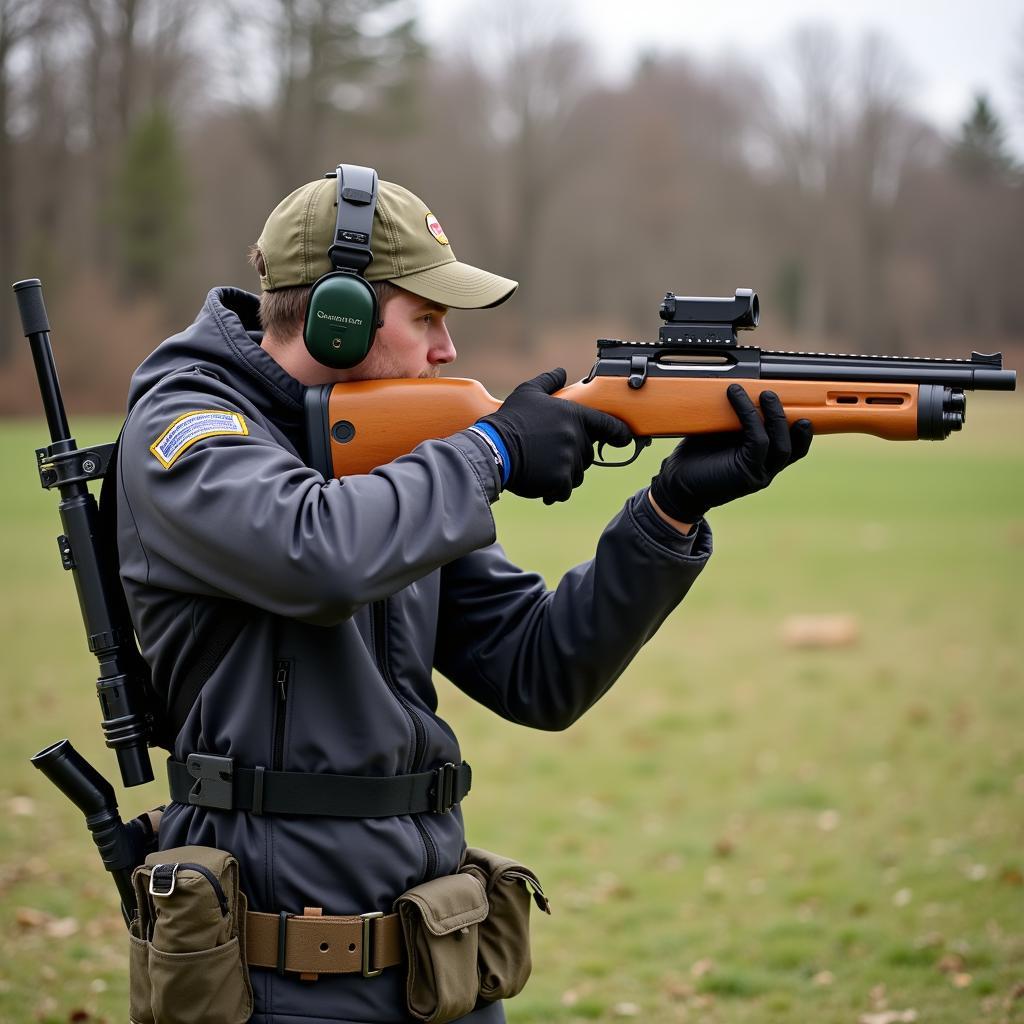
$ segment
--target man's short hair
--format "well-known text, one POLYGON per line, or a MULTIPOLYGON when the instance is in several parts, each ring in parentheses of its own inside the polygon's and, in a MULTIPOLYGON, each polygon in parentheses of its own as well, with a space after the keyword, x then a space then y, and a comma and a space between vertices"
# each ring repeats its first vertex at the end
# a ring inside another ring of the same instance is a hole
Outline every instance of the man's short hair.
MULTIPOLYGON (((280 288, 272 291, 261 291, 259 313, 260 321, 264 331, 279 337, 286 337, 303 331, 312 284, 280 288)), ((389 281, 372 281, 371 286, 377 295, 379 314, 383 316, 385 306, 401 289, 389 281)), ((266 273, 263 256, 258 246, 254 243, 249 249, 248 260, 260 276, 264 277, 266 273)))

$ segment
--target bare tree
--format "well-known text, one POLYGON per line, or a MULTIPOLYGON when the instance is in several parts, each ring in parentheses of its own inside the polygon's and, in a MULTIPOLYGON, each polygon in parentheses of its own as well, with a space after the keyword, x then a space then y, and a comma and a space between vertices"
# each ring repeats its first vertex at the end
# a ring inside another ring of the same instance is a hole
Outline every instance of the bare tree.
POLYGON ((411 0, 234 0, 225 7, 227 30, 238 46, 238 73, 228 87, 233 100, 244 111, 259 154, 270 166, 280 195, 307 180, 318 154, 329 150, 335 160, 340 146, 349 143, 362 123, 378 111, 381 99, 395 92, 401 94, 423 51, 415 35, 411 0))
MULTIPOLYGON (((14 170, 14 142, 11 132, 13 69, 15 62, 24 55, 24 45, 43 30, 45 23, 45 8, 32 0, 0 0, 0 287, 5 287, 10 280, 19 244, 14 199, 16 184, 14 170)), ((9 358, 11 331, 0 331, 0 364, 9 358)))
POLYGON ((862 38, 854 67, 849 138, 844 146, 842 163, 851 201, 855 278, 845 293, 852 299, 845 312, 861 348, 896 352, 901 341, 891 332, 891 303, 886 293, 887 267, 897 226, 897 202, 908 166, 923 138, 919 125, 907 112, 907 97, 913 80, 908 68, 891 44, 875 33, 862 38))
POLYGON ((499 217, 506 243, 503 264, 523 285, 517 303, 522 318, 521 331, 525 344, 532 344, 537 326, 537 255, 544 243, 544 228, 552 203, 572 185, 581 155, 570 135, 573 114, 591 86, 586 50, 564 4, 547 0, 514 0, 500 5, 476 0, 463 18, 465 42, 458 58, 474 69, 482 88, 478 129, 498 158, 493 163, 500 178, 491 182, 490 195, 504 202, 491 201, 492 214, 499 217))
POLYGON ((843 120, 842 74, 843 56, 838 37, 830 26, 818 22, 800 26, 788 40, 786 75, 779 83, 765 111, 764 123, 774 158, 791 187, 792 206, 791 263, 795 277, 794 320, 802 330, 820 339, 828 328, 828 265, 833 242, 832 231, 837 142, 843 120))

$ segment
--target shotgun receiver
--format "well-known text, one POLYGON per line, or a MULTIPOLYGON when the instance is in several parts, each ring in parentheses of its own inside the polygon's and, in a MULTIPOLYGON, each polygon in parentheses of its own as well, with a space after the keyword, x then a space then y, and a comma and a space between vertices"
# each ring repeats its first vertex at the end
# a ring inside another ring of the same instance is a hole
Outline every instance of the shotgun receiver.
MULTIPOLYGON (((1002 369, 1002 355, 973 353, 969 359, 769 351, 737 344, 737 332, 758 326, 759 298, 751 289, 738 289, 732 298, 685 297, 667 293, 659 311, 664 324, 656 341, 597 340, 598 356, 587 378, 558 391, 557 395, 620 417, 634 431, 636 448, 630 460, 597 465, 626 465, 655 437, 672 437, 740 429, 725 393, 729 384, 740 380, 754 401, 764 389, 776 391, 791 423, 804 417, 812 422, 816 434, 866 433, 890 440, 943 439, 965 424, 966 390, 1015 390, 1016 372, 1002 369)), ((365 473, 411 451, 420 441, 454 434, 501 406, 478 381, 454 378, 367 381, 311 387, 306 394, 306 420, 311 463, 328 477, 365 473)))

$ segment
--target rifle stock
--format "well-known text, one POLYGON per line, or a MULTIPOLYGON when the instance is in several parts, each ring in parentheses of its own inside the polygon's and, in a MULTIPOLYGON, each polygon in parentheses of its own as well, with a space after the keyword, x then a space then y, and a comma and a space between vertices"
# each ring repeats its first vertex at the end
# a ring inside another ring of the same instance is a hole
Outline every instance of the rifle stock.
MULTIPOLYGON (((734 299, 694 299, 668 294, 660 315, 668 322, 655 342, 598 341, 598 357, 588 377, 555 394, 621 418, 639 439, 682 436, 740 429, 725 392, 730 384, 740 382, 755 401, 763 390, 772 390, 780 397, 790 423, 803 418, 811 421, 816 434, 863 433, 889 440, 942 439, 964 426, 966 406, 964 390, 1014 390, 1016 372, 1003 369, 1001 355, 972 354, 971 360, 765 351, 736 345, 736 330, 757 326, 758 298, 748 290, 738 290, 734 299)), ((478 381, 454 378, 352 382, 308 389, 306 411, 313 465, 329 477, 366 473, 412 451, 421 441, 453 435, 501 405, 478 381)))

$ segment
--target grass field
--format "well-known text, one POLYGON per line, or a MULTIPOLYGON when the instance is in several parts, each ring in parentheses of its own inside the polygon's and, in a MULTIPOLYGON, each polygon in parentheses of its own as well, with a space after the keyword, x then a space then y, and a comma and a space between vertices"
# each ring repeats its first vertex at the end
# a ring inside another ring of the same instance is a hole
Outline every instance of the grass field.
MULTIPOLYGON (((895 444, 868 438, 820 438, 809 458, 768 491, 711 515, 717 551, 691 593, 608 696, 566 734, 537 734, 505 724, 440 681, 441 711, 456 727, 476 776, 465 814, 473 843, 520 856, 536 869, 553 897, 554 916, 535 922, 535 972, 526 993, 508 1006, 509 1022, 649 1021, 872 1024, 1024 1021, 1024 405, 1016 396, 971 396, 967 430, 943 443, 895 444), (854 646, 803 650, 785 645, 782 626, 794 614, 854 616, 861 636, 854 646)), ((0 1022, 125 1020, 127 954, 114 894, 77 814, 26 761, 38 748, 66 735, 113 780, 117 769, 101 745, 93 686, 96 665, 85 649, 73 588, 57 562, 55 499, 35 482, 32 449, 45 440, 42 423, 0 424, 3 703, 0 724, 0 1022)), ((571 503, 554 509, 505 498, 496 506, 500 535, 513 558, 555 580, 564 569, 591 554, 600 528, 658 463, 650 452, 630 470, 595 471, 571 503)), ((155 785, 122 796, 126 815, 163 800, 155 785)), ((90 420, 76 425, 83 442, 108 438, 113 424, 90 420)))

